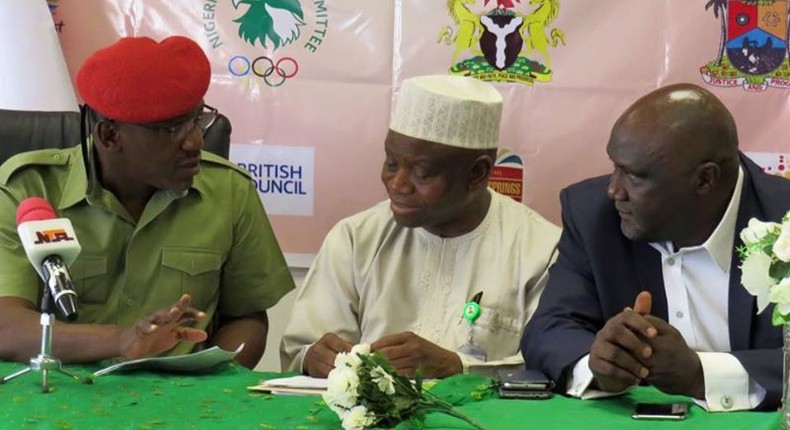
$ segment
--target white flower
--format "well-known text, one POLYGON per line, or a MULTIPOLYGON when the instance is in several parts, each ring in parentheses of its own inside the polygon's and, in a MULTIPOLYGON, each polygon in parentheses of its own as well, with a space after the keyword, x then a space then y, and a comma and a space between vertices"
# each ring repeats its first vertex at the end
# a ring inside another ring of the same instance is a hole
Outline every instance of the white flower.
POLYGON ((349 411, 338 406, 328 403, 327 404, 329 407, 340 419, 342 421, 348 413, 349 411))
POLYGON ((790 262, 790 222, 786 222, 782 225, 780 234, 773 246, 773 251, 777 258, 785 262, 790 262))
POLYGON ((351 354, 356 356, 358 354, 366 355, 370 355, 371 353, 370 345, 368 344, 358 344, 354 346, 353 346, 350 353, 351 354))
POLYGON ((741 239, 747 247, 757 243, 761 240, 771 231, 780 227, 779 224, 772 222, 764 222, 760 221, 755 218, 751 218, 748 223, 748 226, 741 231, 740 236, 741 239))
POLYGON ((378 366, 371 371, 371 379, 378 387, 383 393, 390 395, 395 394, 394 380, 392 376, 384 370, 381 366, 378 366))
POLYGON ((771 288, 775 283, 775 280, 769 276, 769 271, 771 263, 771 258, 763 252, 753 252, 747 256, 742 265, 742 276, 741 283, 750 294, 756 296, 758 309, 758 313, 762 312, 770 302, 769 295, 771 288))
POLYGON ((790 277, 781 280, 780 283, 771 288, 769 296, 770 301, 776 303, 780 314, 784 316, 790 314, 790 277))
POLYGON ((354 371, 356 371, 362 362, 360 358, 355 354, 351 353, 338 353, 336 357, 334 362, 335 368, 348 368, 354 371))
POLYGON ((363 430, 373 425, 375 421, 375 416, 369 412, 365 406, 360 405, 352 407, 342 419, 342 426, 344 430, 363 430))
POLYGON ((355 405, 358 397, 357 390, 360 382, 356 371, 347 367, 337 367, 329 372, 327 383, 327 390, 322 396, 325 402, 329 405, 333 405, 345 409, 350 409, 355 405))
POLYGON ((356 371, 362 363, 362 361, 358 354, 366 355, 370 355, 370 348, 369 344, 361 344, 353 346, 349 353, 337 353, 334 364, 336 368, 341 367, 347 367, 356 371))

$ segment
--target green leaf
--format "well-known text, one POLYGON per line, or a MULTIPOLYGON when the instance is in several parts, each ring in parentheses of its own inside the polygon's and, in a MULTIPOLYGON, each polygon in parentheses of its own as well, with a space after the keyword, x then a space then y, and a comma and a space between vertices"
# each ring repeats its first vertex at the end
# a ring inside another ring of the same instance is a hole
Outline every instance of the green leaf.
POLYGON ((775 305, 773 310, 772 317, 772 324, 776 326, 780 326, 790 322, 790 315, 782 315, 779 310, 779 306, 775 305))
POLYGON ((785 262, 780 260, 775 260, 771 265, 769 271, 769 276, 776 280, 781 280, 785 278, 790 276, 790 263, 785 262))

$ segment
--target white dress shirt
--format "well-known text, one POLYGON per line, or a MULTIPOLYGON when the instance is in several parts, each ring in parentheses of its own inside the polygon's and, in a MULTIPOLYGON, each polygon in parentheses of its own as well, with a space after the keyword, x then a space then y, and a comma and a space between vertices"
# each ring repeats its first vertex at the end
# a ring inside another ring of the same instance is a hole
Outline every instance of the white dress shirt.
MULTIPOLYGON (((729 353, 731 349, 729 333, 728 304, 731 259, 734 246, 735 230, 743 181, 743 172, 740 168, 736 187, 723 217, 711 236, 701 245, 676 249, 671 242, 650 243, 661 255, 663 281, 667 300, 668 322, 680 332, 689 347, 698 354, 703 370, 705 385, 705 400, 694 400, 709 411, 746 410, 755 408, 765 397, 765 389, 751 379, 739 361, 729 353)), ((568 382, 567 394, 578 397, 593 398, 619 394, 587 389, 594 378, 589 368, 589 354, 574 365, 573 373, 568 382)))

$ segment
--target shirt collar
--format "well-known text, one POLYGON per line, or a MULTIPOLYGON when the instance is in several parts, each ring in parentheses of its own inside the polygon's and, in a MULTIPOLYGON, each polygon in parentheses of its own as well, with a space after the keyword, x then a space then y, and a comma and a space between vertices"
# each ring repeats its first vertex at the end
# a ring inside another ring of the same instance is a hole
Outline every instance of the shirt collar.
POLYGON ((86 199, 88 190, 88 183, 87 172, 85 166, 85 161, 82 155, 81 147, 75 147, 70 149, 69 157, 73 157, 73 161, 69 162, 70 169, 64 185, 63 192, 60 200, 57 205, 59 210, 63 210, 69 208, 86 199))
POLYGON ((451 244, 454 243, 462 243, 473 239, 483 234, 492 222, 493 214, 499 211, 498 207, 500 204, 497 194, 492 188, 488 187, 487 190, 490 196, 490 202, 486 214, 481 222, 472 230, 459 236, 449 237, 441 237, 430 232, 423 227, 417 228, 416 230, 429 240, 435 243, 451 244))
MULTIPOLYGON (((70 170, 64 186, 64 190, 61 198, 58 204, 58 209, 63 210, 71 207, 84 200, 88 199, 89 195, 98 192, 98 182, 93 154, 92 138, 88 144, 88 148, 89 158, 87 167, 80 148, 76 147, 71 149, 69 156, 74 158, 74 162, 70 162, 70 170), (88 176, 89 169, 90 169, 92 179, 89 183, 88 176)), ((205 194, 208 185, 204 179, 204 175, 200 173, 196 176, 190 189, 194 189, 202 195, 205 194)), ((188 195, 188 190, 180 192, 172 191, 174 200, 188 195)))
MULTIPOLYGON (((722 218, 716 228, 706 241, 702 244, 697 246, 681 248, 681 250, 692 251, 701 249, 707 252, 724 272, 729 272, 731 263, 732 251, 734 245, 735 229, 742 191, 744 174, 741 166, 739 166, 738 175, 734 190, 728 205, 722 218)), ((660 251, 668 251, 673 254, 674 246, 670 241, 663 242, 652 242, 649 244, 660 251)))
MULTIPOLYGON (((203 156, 201 155, 200 167, 200 171, 193 179, 192 185, 190 186, 190 190, 195 190, 201 195, 205 195, 210 188, 211 185, 208 180, 206 176, 202 171, 207 168, 207 163, 203 161, 203 156)), ((182 191, 182 197, 188 195, 188 190, 182 191)))

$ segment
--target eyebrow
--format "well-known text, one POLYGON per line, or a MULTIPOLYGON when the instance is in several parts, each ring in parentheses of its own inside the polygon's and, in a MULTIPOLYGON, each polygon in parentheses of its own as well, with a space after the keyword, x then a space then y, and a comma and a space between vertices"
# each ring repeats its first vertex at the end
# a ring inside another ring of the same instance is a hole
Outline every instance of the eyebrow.
POLYGON ((200 106, 183 115, 169 120, 160 122, 146 123, 146 125, 159 126, 175 126, 180 125, 187 121, 192 119, 199 115, 205 108, 205 104, 201 102, 200 106))

